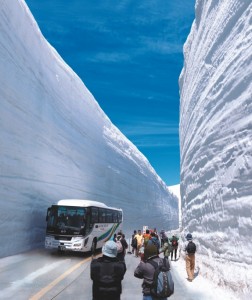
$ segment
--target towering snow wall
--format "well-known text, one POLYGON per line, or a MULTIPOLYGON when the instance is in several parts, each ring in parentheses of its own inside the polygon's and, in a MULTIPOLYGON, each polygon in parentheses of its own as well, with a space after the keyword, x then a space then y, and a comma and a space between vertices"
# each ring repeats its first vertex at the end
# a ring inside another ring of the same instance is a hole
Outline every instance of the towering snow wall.
POLYGON ((1 240, 0 257, 17 253, 40 245, 44 238, 46 208, 60 199, 69 198, 91 199, 104 202, 108 205, 124 209, 124 221, 123 230, 127 232, 139 229, 144 225, 167 228, 172 224, 178 225, 178 208, 177 201, 143 155, 138 150, 109 120, 78 76, 62 60, 57 53, 45 40, 24 1, 20 0, 2 0, 0 8, 0 121, 0 234, 1 240))
POLYGON ((185 233, 191 231, 199 245, 199 253, 203 255, 202 262, 202 269, 210 276, 223 279, 219 284, 226 283, 235 289, 248 289, 252 281, 252 242, 251 238, 252 226, 252 81, 252 2, 247 0, 214 0, 210 1, 197 0, 196 5, 196 17, 189 36, 184 46, 184 66, 180 78, 181 107, 180 112, 181 173, 182 221, 185 233))

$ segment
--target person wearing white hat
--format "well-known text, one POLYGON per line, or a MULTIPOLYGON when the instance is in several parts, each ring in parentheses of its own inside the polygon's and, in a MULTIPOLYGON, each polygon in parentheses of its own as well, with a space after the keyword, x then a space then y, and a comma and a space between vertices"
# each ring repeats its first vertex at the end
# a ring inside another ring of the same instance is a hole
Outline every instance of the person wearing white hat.
POLYGON ((117 258, 117 246, 115 242, 109 239, 103 246, 102 250, 103 256, 97 259, 93 259, 90 266, 91 276, 92 281, 93 279, 93 290, 92 288, 93 296, 93 300, 120 300, 120 296, 122 291, 122 287, 121 282, 123 279, 126 271, 126 267, 125 263, 117 258))

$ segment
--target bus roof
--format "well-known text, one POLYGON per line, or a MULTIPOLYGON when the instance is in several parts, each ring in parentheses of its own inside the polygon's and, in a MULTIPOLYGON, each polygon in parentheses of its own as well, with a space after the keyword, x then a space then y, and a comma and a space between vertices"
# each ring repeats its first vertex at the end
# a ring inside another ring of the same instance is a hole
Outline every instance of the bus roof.
POLYGON ((117 210, 121 210, 122 209, 107 206, 107 205, 101 202, 91 200, 73 199, 62 199, 57 202, 56 205, 69 206, 89 207, 91 206, 104 208, 108 208, 117 210))

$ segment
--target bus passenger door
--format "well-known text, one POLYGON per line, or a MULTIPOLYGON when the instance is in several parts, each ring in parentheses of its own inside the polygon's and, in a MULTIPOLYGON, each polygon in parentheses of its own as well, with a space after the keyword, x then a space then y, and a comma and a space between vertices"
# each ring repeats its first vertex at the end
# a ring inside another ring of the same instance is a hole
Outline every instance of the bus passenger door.
POLYGON ((85 225, 86 230, 85 235, 88 235, 92 229, 93 225, 91 221, 91 208, 89 207, 87 208, 86 217, 86 223, 85 221, 86 227, 85 225))

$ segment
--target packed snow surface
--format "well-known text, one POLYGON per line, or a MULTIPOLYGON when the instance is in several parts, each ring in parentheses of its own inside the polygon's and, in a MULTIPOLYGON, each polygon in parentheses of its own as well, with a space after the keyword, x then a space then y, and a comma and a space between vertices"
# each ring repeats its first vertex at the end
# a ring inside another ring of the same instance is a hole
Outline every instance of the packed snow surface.
POLYGON ((37 24, 23 0, 2 0, 0 8, 0 91, 1 102, 0 117, 0 206, 1 210, 0 231, 1 242, 0 257, 11 255, 41 245, 45 234, 45 217, 47 207, 61 199, 87 199, 103 202, 110 206, 122 208, 124 212, 124 222, 123 229, 126 233, 135 229, 141 229, 143 225, 168 229, 171 225, 178 226, 178 206, 177 201, 143 155, 139 151, 110 121, 81 80, 48 43, 40 31, 37 24))
POLYGON ((221 285, 226 285, 236 291, 240 291, 250 296, 252 290, 252 242, 251 238, 252 226, 252 73, 252 2, 247 0, 238 0, 210 1, 197 0, 196 5, 196 18, 192 26, 190 34, 184 46, 184 66, 180 78, 180 92, 181 96, 180 111, 181 180, 182 222, 184 233, 191 232, 198 243, 199 258, 203 274, 221 285))

